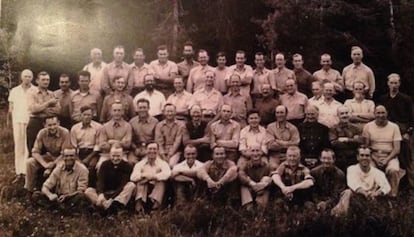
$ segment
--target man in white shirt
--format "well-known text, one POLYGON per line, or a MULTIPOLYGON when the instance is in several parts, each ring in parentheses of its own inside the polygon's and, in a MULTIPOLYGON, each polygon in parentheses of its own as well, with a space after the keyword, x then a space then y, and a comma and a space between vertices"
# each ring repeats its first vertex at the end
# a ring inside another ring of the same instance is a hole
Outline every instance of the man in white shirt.
POLYGON ((337 114, 337 109, 343 105, 332 97, 335 95, 335 89, 333 83, 328 82, 324 84, 323 89, 323 101, 322 101, 316 105, 319 109, 319 113, 318 122, 323 124, 329 128, 333 127, 335 125, 339 122, 339 118, 337 114))
MULTIPOLYGON (((149 115, 154 117, 158 119, 160 121, 162 117, 162 113, 164 105, 166 101, 164 94, 154 88, 155 82, 154 76, 152 74, 148 74, 144 76, 144 82, 145 90, 138 94, 134 97, 133 102, 134 106, 136 107, 137 103, 138 100, 142 98, 146 99, 151 102, 150 103, 149 115)), ((137 107, 136 109, 135 107, 135 112, 137 109, 137 107)))
POLYGON ((83 71, 88 71, 91 75, 90 79, 91 79, 90 85, 90 90, 99 94, 101 94, 102 90, 101 86, 101 82, 103 79, 104 73, 103 75, 103 70, 106 65, 106 63, 102 61, 102 50, 98 48, 93 48, 90 52, 91 62, 83 67, 83 71))
POLYGON ((253 78, 253 70, 251 66, 245 64, 246 59, 246 55, 245 51, 239 49, 236 53, 235 59, 236 63, 228 68, 228 72, 225 78, 228 86, 230 82, 230 77, 234 74, 236 74, 240 76, 241 84, 241 88, 240 93, 245 96, 250 95, 250 88, 253 78))

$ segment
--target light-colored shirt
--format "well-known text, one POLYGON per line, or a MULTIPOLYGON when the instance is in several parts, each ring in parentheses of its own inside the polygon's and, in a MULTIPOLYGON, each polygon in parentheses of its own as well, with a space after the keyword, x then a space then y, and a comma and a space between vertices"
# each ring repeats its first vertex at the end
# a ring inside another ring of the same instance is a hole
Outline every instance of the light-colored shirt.
POLYGON ((221 120, 216 121, 212 123, 210 127, 211 131, 210 134, 211 144, 210 144, 212 148, 218 145, 217 142, 219 140, 226 141, 226 144, 221 144, 223 147, 236 149, 239 145, 240 133, 241 127, 240 129, 240 124, 235 121, 230 119, 229 121, 225 123, 221 120))
POLYGON ((69 132, 66 128, 62 127, 58 126, 60 127, 57 127, 57 132, 54 134, 49 134, 48 129, 46 128, 41 129, 37 135, 32 151, 33 155, 35 153, 42 155, 44 151, 46 151, 52 155, 52 156, 57 157, 61 154, 62 149, 69 144, 70 137, 69 136, 69 132))
MULTIPOLYGON (((131 68, 130 67, 127 63, 123 62, 119 64, 118 64, 114 61, 105 66, 103 72, 103 79, 101 83, 102 89, 104 90, 106 94, 110 94, 114 88, 114 78, 119 76, 125 78, 123 79, 128 80, 131 68)), ((132 85, 129 85, 127 81, 126 89, 129 93, 131 91, 132 85)))
POLYGON ((187 162, 186 160, 183 161, 175 165, 172 170, 174 172, 181 172, 192 171, 196 171, 200 169, 204 164, 204 163, 198 160, 195 160, 192 166, 190 167, 187 162))
POLYGON ((69 90, 65 92, 60 89, 55 91, 54 90, 55 97, 59 99, 60 106, 61 108, 59 115, 66 118, 70 118, 71 116, 70 112, 71 100, 74 93, 74 91, 70 89, 69 90))
POLYGON ((353 84, 355 81, 359 81, 363 83, 365 85, 365 89, 369 91, 369 95, 372 96, 375 90, 375 77, 373 72, 371 68, 366 65, 362 63, 359 65, 351 64, 347 66, 343 69, 342 75, 346 89, 350 90, 351 92, 353 89, 353 84))
MULTIPOLYGON (((161 78, 165 79, 178 74, 178 69, 177 64, 172 61, 168 60, 165 64, 160 64, 158 59, 150 62, 150 66, 155 75, 156 78, 161 78)), ((171 81, 173 80, 172 78, 171 81)))
POLYGON ((288 108, 287 120, 296 119, 303 119, 305 116, 304 110, 308 103, 308 100, 305 94, 296 91, 293 95, 286 93, 280 96, 280 98, 281 104, 288 108))
POLYGON ((375 192, 373 191, 381 190, 384 195, 390 193, 391 189, 390 185, 384 173, 376 168, 371 166, 368 174, 362 171, 359 164, 351 165, 347 170, 347 183, 350 189, 354 191, 360 188, 365 191, 370 191, 375 192))
POLYGON ((344 85, 342 77, 339 71, 331 68, 327 70, 321 69, 313 73, 313 76, 319 81, 324 83, 329 82, 335 83, 339 84, 342 89, 344 85))
POLYGON ((167 121, 163 120, 156 125, 155 130, 155 140, 159 146, 160 152, 169 152, 169 149, 172 149, 173 151, 177 151, 182 140, 182 133, 184 128, 184 124, 180 121, 176 120, 175 121, 171 123, 167 123, 167 121))
POLYGON ((39 106, 40 106, 51 99, 51 98, 55 98, 55 96, 53 92, 49 90, 43 91, 41 90, 37 87, 34 88, 28 92, 27 97, 28 108, 31 117, 40 117, 42 118, 47 117, 53 115, 58 115, 60 112, 61 107, 59 102, 54 105, 49 105, 46 109, 40 110, 39 106))
POLYGON ((147 157, 145 157, 134 166, 131 176, 131 181, 136 182, 141 180, 143 175, 146 175, 155 176, 158 181, 165 181, 170 177, 171 173, 170 167, 169 166, 167 162, 158 157, 155 160, 153 165, 150 164, 147 157))
POLYGON ((249 125, 245 127, 240 131, 239 148, 240 151, 245 151, 254 146, 260 146, 263 153, 267 155, 266 136, 266 130, 264 127, 260 126, 256 130, 252 129, 250 125, 249 125))
POLYGON ((329 128, 333 127, 333 126, 339 122, 339 118, 337 112, 338 108, 342 106, 343 105, 339 102, 335 100, 333 100, 329 103, 328 103, 324 100, 315 106, 319 107, 319 111, 318 122, 323 124, 329 128))
POLYGON ((155 129, 156 125, 159 121, 153 117, 149 116, 145 121, 140 119, 139 116, 136 116, 129 121, 129 122, 132 127, 133 133, 133 138, 132 142, 137 145, 139 145, 142 143, 147 143, 154 140, 155 134, 155 129))
POLYGON ((89 126, 84 126, 82 122, 76 123, 78 124, 73 125, 70 131, 70 137, 71 145, 77 149, 84 148, 94 149, 95 151, 99 151, 99 147, 97 143, 98 142, 99 132, 102 127, 102 125, 92 120, 89 126))
POLYGON ((149 65, 150 64, 145 63, 140 67, 139 67, 134 63, 133 63, 129 65, 131 68, 131 69, 128 80, 128 84, 133 86, 131 87, 134 88, 143 88, 144 86, 144 76, 148 74, 152 74, 154 73, 152 69, 149 65))
POLYGON ((264 84, 270 84, 272 89, 276 89, 276 84, 274 77, 274 73, 272 73, 272 71, 266 68, 264 68, 261 70, 260 71, 257 67, 253 72, 253 89, 251 93, 254 94, 260 94, 261 92, 261 86, 264 84))
POLYGON ((289 69, 285 67, 281 68, 283 69, 276 68, 273 70, 272 71, 275 82, 276 89, 281 92, 284 92, 285 90, 285 84, 286 80, 291 79, 297 80, 296 79, 296 77, 294 71, 289 69))
POLYGON ((115 93, 114 93, 107 95, 104 100, 102 105, 102 109, 100 117, 100 122, 106 122, 110 120, 111 118, 111 108, 115 101, 119 101, 122 105, 123 111, 123 116, 126 121, 127 121, 134 116, 135 116, 135 107, 133 103, 133 99, 130 95, 123 93, 119 95, 115 95, 115 93))
POLYGON ((115 140, 119 141, 124 149, 128 149, 131 145, 132 135, 132 130, 131 125, 122 119, 123 120, 117 121, 111 120, 104 124, 99 133, 99 141, 98 143, 99 145, 110 140, 115 140))
POLYGON ((91 78, 91 81, 89 85, 90 90, 94 91, 95 92, 100 93, 100 92, 102 88, 101 86, 104 75, 103 70, 106 66, 107 65, 105 62, 101 62, 100 64, 96 66, 95 66, 92 62, 84 66, 83 70, 88 71, 91 75, 90 80, 91 78))
POLYGON ((225 104, 227 104, 231 105, 232 109, 232 118, 236 119, 238 121, 245 120, 247 116, 247 112, 253 108, 252 101, 250 95, 245 95, 241 94, 241 90, 240 93, 234 94, 230 92, 223 97, 223 100, 225 104))
POLYGON ((59 195, 71 194, 77 191, 84 192, 88 186, 88 170, 83 164, 78 161, 76 161, 73 167, 70 171, 65 170, 65 165, 58 165, 53 171, 48 178, 43 184, 43 187, 45 187, 49 190, 59 195))
POLYGON ((203 65, 199 65, 191 69, 188 79, 186 88, 188 92, 193 93, 193 92, 203 88, 204 87, 206 78, 205 73, 208 71, 214 71, 214 68, 209 65, 201 66, 203 65))
POLYGON ((228 73, 228 68, 227 66, 222 69, 221 69, 218 67, 216 67, 214 71, 215 73, 215 77, 214 88, 223 94, 227 92, 228 89, 226 80, 225 79, 225 78, 228 73))
POLYGON ((240 76, 241 82, 241 88, 240 93, 243 95, 250 95, 250 88, 253 78, 253 70, 251 66, 249 65, 244 65, 243 68, 239 69, 236 64, 231 66, 230 66, 226 75, 225 80, 228 86, 230 84, 230 80, 229 80, 231 75, 236 74, 240 76))
POLYGON ((374 118, 374 113, 375 105, 373 101, 371 100, 364 99, 360 102, 359 102, 355 99, 349 99, 344 102, 344 105, 348 107, 349 108, 351 113, 369 113, 373 115, 374 118))
POLYGON ((200 65, 197 61, 191 60, 191 64, 190 62, 189 64, 187 60, 184 60, 179 63, 177 63, 178 70, 179 74, 180 75, 184 78, 187 78, 189 75, 191 70, 196 67, 200 65))
POLYGON ((73 120, 77 122, 81 121, 81 113, 80 109, 84 106, 88 106, 92 108, 92 116, 97 118, 99 116, 98 113, 101 105, 102 101, 100 94, 96 92, 90 90, 86 93, 82 93, 78 90, 72 95, 71 108, 71 114, 72 120, 73 120))
POLYGON ((314 96, 310 98, 309 97, 308 102, 311 106, 312 105, 316 106, 324 100, 324 98, 325 97, 321 96, 318 98, 317 98, 314 96))
POLYGON ((182 93, 178 94, 175 92, 169 96, 166 102, 169 103, 170 103, 176 106, 176 110, 178 113, 187 112, 189 112, 188 111, 190 107, 192 98, 192 94, 184 90, 182 93))
POLYGON ((266 142, 268 150, 272 151, 273 150, 271 148, 276 141, 279 147, 276 151, 275 149, 274 152, 281 153, 285 153, 287 147, 293 145, 298 145, 300 141, 300 137, 298 129, 292 124, 288 122, 286 122, 282 124, 278 122, 273 122, 268 125, 266 131, 267 131, 266 138, 266 142), (283 141, 282 142, 282 144, 279 142, 275 140, 283 141))
POLYGON ((202 110, 210 110, 214 112, 216 114, 223 103, 223 97, 221 93, 215 89, 214 88, 209 92, 204 88, 195 92, 194 93, 192 99, 192 104, 197 104, 201 106, 202 110))
POLYGON ((363 129, 362 136, 369 140, 370 148, 374 150, 374 152, 391 152, 393 148, 393 141, 402 141, 402 137, 398 125, 389 121, 384 127, 381 127, 376 124, 375 120, 366 124, 363 129))
POLYGON ((164 94, 159 91, 155 89, 154 89, 152 93, 150 93, 146 90, 143 91, 136 95, 133 100, 133 104, 135 107, 135 112, 137 109, 137 101, 142 98, 146 99, 150 102, 150 106, 149 111, 150 116, 154 116, 162 114, 163 108, 166 102, 166 100, 164 94))
POLYGON ((25 90, 22 86, 22 84, 11 89, 8 99, 8 101, 12 103, 13 104, 12 117, 13 124, 21 123, 25 123, 27 124, 29 120, 28 99, 28 95, 35 87, 34 85, 30 85, 30 87, 25 90))

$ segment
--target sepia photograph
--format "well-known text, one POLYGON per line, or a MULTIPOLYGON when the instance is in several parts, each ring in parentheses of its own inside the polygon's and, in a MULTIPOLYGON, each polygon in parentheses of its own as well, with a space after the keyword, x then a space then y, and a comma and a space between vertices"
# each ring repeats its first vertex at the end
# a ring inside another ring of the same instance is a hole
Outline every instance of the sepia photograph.
POLYGON ((406 0, 57 0, 0 0, 0 237, 114 237, 211 237, 414 237, 414 107, 414 2, 406 0))

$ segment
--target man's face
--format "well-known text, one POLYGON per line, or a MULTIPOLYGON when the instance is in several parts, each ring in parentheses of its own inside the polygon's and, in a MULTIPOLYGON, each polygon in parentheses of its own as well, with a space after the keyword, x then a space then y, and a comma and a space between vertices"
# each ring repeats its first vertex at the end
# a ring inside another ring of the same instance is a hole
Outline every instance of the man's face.
POLYGON ((72 170, 75 164, 76 158, 76 153, 74 149, 68 150, 68 149, 63 152, 63 158, 66 170, 72 170))
POLYGON ((173 84, 176 91, 180 92, 184 90, 184 82, 182 78, 176 78, 175 77, 174 82, 173 84))
POLYGON ((134 55, 134 59, 135 63, 140 64, 144 63, 145 57, 144 53, 141 51, 136 51, 134 55))
POLYGON ((197 157, 197 152, 196 148, 186 148, 184 151, 184 157, 188 165, 191 166, 194 164, 197 157))
POLYGON ((321 64, 322 68, 327 69, 329 69, 330 68, 332 64, 331 57, 329 56, 325 56, 327 55, 321 57, 321 64))
POLYGON ((110 154, 110 158, 112 163, 116 165, 120 163, 122 159, 123 153, 122 149, 120 148, 118 149, 111 149, 110 154))
POLYGON ((70 81, 69 77, 60 77, 59 82, 59 86, 62 91, 68 91, 70 86, 70 81))
POLYGON ((262 85, 261 92, 262 96, 265 98, 266 98, 270 97, 272 92, 271 90, 271 86, 267 84, 266 85, 262 85))
POLYGON ((288 166, 293 167, 297 167, 299 164, 300 155, 298 151, 288 149, 286 153, 286 159, 288 166))
POLYGON ((234 75, 230 77, 230 85, 228 85, 232 88, 240 88, 241 82, 240 83, 240 78, 238 76, 234 75))
POLYGON ((285 59, 283 55, 279 54, 277 55, 276 56, 275 61, 276 65, 278 68, 282 68, 284 67, 286 62, 285 63, 285 59))
POLYGON ((93 110, 89 109, 81 113, 81 120, 83 124, 90 124, 93 116, 92 111, 93 110))
POLYGON ((249 147, 251 158, 253 161, 257 161, 261 160, 262 152, 261 148, 259 147, 261 146, 254 146, 250 148, 249 147))
POLYGON ((113 52, 113 56, 115 61, 118 62, 122 62, 124 58, 125 54, 125 52, 123 48, 115 48, 113 52))
POLYGON ((190 45, 186 45, 185 47, 184 45, 183 54, 184 58, 188 59, 192 59, 194 54, 194 51, 192 46, 190 45))
POLYGON ((122 104, 115 103, 117 104, 113 104, 111 108, 111 115, 113 119, 118 120, 122 118, 123 114, 123 109, 122 104))
POLYGON ((37 80, 38 86, 44 89, 47 89, 50 83, 50 76, 48 75, 40 75, 38 79, 37 80))
POLYGON ((31 83, 33 79, 33 74, 32 72, 28 70, 24 70, 21 75, 21 79, 23 84, 27 85, 31 83))
POLYGON ((207 65, 209 60, 209 56, 208 56, 207 52, 201 51, 203 52, 199 52, 198 56, 198 60, 200 64, 204 66, 205 65, 207 65))
POLYGON ((239 66, 243 66, 246 60, 245 58, 245 54, 243 53, 236 53, 236 55, 235 60, 237 65, 239 66))
POLYGON ((89 90, 90 79, 89 77, 80 75, 79 78, 78 83, 81 90, 89 90))
POLYGON ((151 161, 155 160, 158 154, 158 148, 156 144, 154 143, 150 143, 152 144, 148 144, 146 151, 147 152, 147 156, 148 160, 153 160, 151 161))
POLYGON ((137 112, 140 117, 146 117, 148 114, 149 109, 149 105, 145 102, 139 102, 137 105, 137 112))
POLYGON ((125 78, 120 78, 116 80, 115 83, 115 87, 117 91, 123 91, 125 89, 126 85, 125 78))
POLYGON ((56 134, 57 133, 57 129, 59 125, 59 122, 57 118, 55 117, 51 118, 46 119, 45 124, 45 128, 47 128, 49 134, 52 135, 56 134))
POLYGON ((219 68, 220 67, 224 67, 226 65, 226 61, 227 61, 225 56, 222 56, 218 57, 216 61, 219 68))
POLYGON ((259 114, 255 113, 253 113, 249 115, 247 120, 249 125, 254 128, 257 128, 259 126, 260 120, 259 114))
POLYGON ((393 77, 387 80, 389 81, 387 83, 390 90, 390 91, 394 92, 398 92, 400 87, 400 82, 399 78, 395 77, 393 77))
POLYGON ((295 58, 294 56, 292 63, 293 61, 293 65, 295 69, 302 69, 303 67, 303 62, 304 64, 302 57, 300 56, 296 56, 295 58))
POLYGON ((317 96, 316 97, 320 95, 321 95, 322 89, 319 83, 313 83, 312 86, 312 90, 311 88, 313 96, 317 96))
POLYGON ((296 92, 296 85, 294 80, 288 79, 285 83, 285 89, 287 93, 292 95, 293 94, 296 92))
POLYGON ((209 73, 208 71, 205 75, 206 79, 206 85, 211 87, 214 86, 215 78, 215 77, 214 73, 209 71, 209 73))
POLYGON ((358 161, 361 167, 365 167, 365 168, 370 166, 371 164, 371 151, 368 149, 359 149, 358 152, 358 157, 357 155, 358 161))
POLYGON ((334 86, 332 84, 328 83, 327 82, 324 86, 323 92, 323 96, 327 99, 331 99, 335 93, 334 86))
POLYGON ((221 109, 221 119, 225 121, 227 121, 231 118, 232 112, 232 110, 230 106, 228 105, 223 105, 221 109))
POLYGON ((164 109, 164 115, 167 120, 173 120, 175 119, 176 111, 175 107, 170 105, 171 106, 166 106, 164 109))
POLYGON ((190 115, 193 121, 200 121, 202 116, 202 112, 200 107, 193 107, 191 110, 190 115))
POLYGON ((351 57, 354 63, 361 63, 363 56, 362 50, 358 49, 354 49, 353 51, 352 49, 351 56, 351 57))
POLYGON ((283 106, 277 106, 275 110, 275 113, 276 121, 280 122, 284 122, 286 119, 287 114, 286 113, 286 108, 283 106))
POLYGON ((346 123, 348 123, 350 118, 350 112, 348 108, 346 107, 340 107, 337 112, 338 114, 338 116, 341 122, 346 123))
POLYGON ((261 69, 264 68, 265 63, 264 56, 265 55, 255 55, 255 63, 256 67, 261 69))
POLYGON ((226 158, 225 149, 221 147, 217 148, 215 148, 213 152, 213 158, 214 162, 221 165, 222 164, 223 164, 226 158))
POLYGON ((147 90, 152 90, 154 86, 154 77, 151 75, 147 75, 146 77, 145 75, 144 81, 144 85, 147 90))
POLYGON ((158 60, 162 63, 166 63, 168 59, 168 57, 169 55, 167 50, 166 49, 164 50, 158 50, 157 54, 158 60))
POLYGON ((386 122, 387 121, 387 117, 388 115, 386 110, 384 106, 378 106, 375 110, 374 112, 375 118, 376 121, 382 123, 386 122))
POLYGON ((90 56, 91 56, 92 63, 93 62, 98 63, 102 62, 102 52, 99 50, 95 50, 93 51, 92 51, 90 56))
POLYGON ((364 98, 364 84, 360 83, 355 83, 354 82, 353 89, 354 98, 359 99, 364 98))
POLYGON ((322 151, 320 159, 321 165, 325 167, 333 167, 334 165, 335 160, 334 159, 332 153, 327 151, 322 151))
POLYGON ((305 117, 308 122, 316 122, 318 117, 318 111, 314 108, 309 108, 307 109, 306 109, 305 113, 305 117))

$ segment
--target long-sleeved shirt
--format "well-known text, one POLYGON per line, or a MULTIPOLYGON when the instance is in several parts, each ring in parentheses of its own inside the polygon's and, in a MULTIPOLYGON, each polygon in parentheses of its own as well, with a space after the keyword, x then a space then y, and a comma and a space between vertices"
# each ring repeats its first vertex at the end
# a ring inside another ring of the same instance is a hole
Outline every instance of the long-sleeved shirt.
POLYGON ((388 112, 388 116, 389 120, 399 125, 402 133, 406 132, 405 130, 410 127, 414 127, 414 116, 413 103, 411 99, 408 95, 398 92, 395 97, 392 97, 388 94, 384 95, 380 97, 380 104, 384 105, 388 112), (406 126, 406 128, 401 130, 402 124, 406 126))
POLYGON ((231 105, 232 109, 232 118, 238 121, 240 121, 245 120, 247 116, 247 112, 252 109, 253 105, 252 106, 252 101, 250 95, 243 95, 240 93, 234 94, 230 92, 224 96, 223 99, 224 103, 227 104, 231 105))
POLYGON ((261 70, 257 68, 256 68, 253 73, 253 88, 251 93, 254 94, 259 95, 261 92, 261 86, 264 84, 270 84, 272 89, 276 89, 275 81, 273 77, 274 77, 274 75, 270 69, 264 68, 261 70))
POLYGON ((131 69, 128 80, 128 84, 133 86, 131 87, 134 88, 144 88, 144 76, 148 74, 153 74, 152 68, 149 65, 149 64, 144 63, 143 65, 139 67, 134 63, 133 63, 129 65, 131 68, 131 69))
POLYGON ((225 77, 225 81, 229 84, 231 75, 236 74, 240 76, 242 87, 241 85, 240 93, 243 95, 250 95, 250 89, 253 78, 253 70, 251 66, 249 65, 243 65, 243 68, 239 69, 236 64, 229 67, 227 73, 225 77))
POLYGON ((111 160, 105 160, 102 164, 98 172, 97 177, 97 182, 96 189, 98 194, 103 193, 111 193, 111 197, 117 196, 121 192, 123 188, 130 180, 131 172, 132 172, 132 168, 130 164, 123 160, 117 165, 113 164, 111 160))
POLYGON ((122 105, 124 114, 123 118, 127 121, 135 115, 135 107, 133 104, 133 99, 130 95, 124 94, 117 95, 117 96, 113 93, 108 95, 107 95, 104 100, 102 105, 102 109, 100 117, 100 122, 106 122, 110 120, 111 118, 111 107, 114 102, 115 104, 115 101, 119 100, 122 105))
POLYGON ((78 161, 76 161, 71 171, 65 170, 65 165, 60 165, 55 167, 53 171, 45 182, 44 181, 43 187, 45 187, 49 190, 54 190, 54 193, 59 194, 57 195, 71 194, 77 191, 84 192, 88 186, 88 169, 82 164, 78 161))
POLYGON ((101 85, 103 78, 103 70, 106 66, 107 65, 105 62, 101 62, 100 64, 96 66, 92 62, 84 66, 83 70, 90 72, 91 76, 91 78, 90 76, 91 81, 89 85, 90 89, 91 90, 99 94, 102 88, 101 85))
POLYGON ((210 129, 210 134, 211 144, 210 144, 212 148, 216 146, 217 146, 217 142, 218 140, 225 141, 225 144, 220 144, 227 149, 235 149, 237 148, 239 144, 240 132, 240 124, 230 119, 228 122, 224 122, 221 120, 219 120, 211 124, 210 129))
POLYGON ((136 95, 133 100, 133 104, 135 107, 135 111, 136 109, 137 101, 142 98, 146 99, 150 102, 149 113, 150 116, 154 116, 161 115, 163 110, 163 108, 166 102, 165 96, 159 91, 155 89, 150 93, 145 90, 136 95))
POLYGON ((74 125, 71 129, 70 134, 70 138, 71 144, 74 148, 78 149, 83 148, 95 149, 93 150, 98 151, 99 149, 98 141, 100 129, 102 128, 102 125, 92 120, 89 126, 85 126, 82 122, 80 122, 74 125))
POLYGON ((132 135, 132 130, 131 125, 122 119, 122 120, 119 121, 111 120, 104 124, 99 133, 99 140, 98 144, 101 144, 108 141, 109 140, 115 140, 119 141, 124 149, 129 149, 131 145, 132 135))
POLYGON ((52 98, 56 98, 53 92, 48 90, 41 90, 37 87, 29 91, 27 98, 28 108, 31 117, 35 117, 44 118, 53 115, 58 115, 60 112, 61 107, 59 102, 54 105, 51 105, 45 108, 42 108, 41 105, 48 101, 52 98))
POLYGON ((296 91, 294 94, 292 94, 286 93, 280 96, 280 98, 281 104, 288 108, 287 120, 296 119, 303 119, 305 116, 305 108, 308 104, 308 100, 305 94, 296 91))
POLYGON ((305 122, 298 125, 298 128, 300 136, 300 141, 299 146, 301 150, 302 155, 301 156, 303 159, 308 158, 318 158, 323 149, 330 147, 329 136, 329 129, 324 125, 317 122, 305 122))
POLYGON ((366 191, 374 191, 378 190, 378 189, 382 191, 384 195, 390 193, 391 189, 390 185, 384 173, 376 168, 371 166, 368 174, 362 171, 359 164, 348 167, 347 172, 347 182, 348 186, 351 190, 355 191, 360 188, 366 191))
POLYGON ((147 143, 154 140, 155 136, 155 128, 158 122, 158 120, 153 117, 149 116, 148 117, 147 119, 140 119, 139 116, 134 116, 136 117, 132 118, 129 122, 132 128, 133 133, 132 137, 133 135, 132 143, 136 145, 139 145, 143 143, 147 143))
POLYGON ((283 92, 285 91, 285 84, 286 80, 291 79, 297 80, 296 79, 295 73, 291 70, 285 67, 284 67, 280 69, 278 68, 276 68, 273 70, 272 71, 275 82, 276 88, 278 91, 283 92))
POLYGON ((89 90, 89 91, 85 93, 81 93, 79 90, 74 92, 72 96, 70 109, 71 113, 72 120, 78 122, 82 121, 81 120, 81 113, 80 109, 84 106, 88 106, 92 108, 92 116, 98 119, 102 104, 102 99, 99 93, 94 91, 89 90))
POLYGON ((165 120, 163 120, 156 125, 155 130, 155 140, 159 146, 160 152, 161 153, 165 152, 166 153, 170 151, 168 150, 171 150, 175 152, 177 151, 181 143, 182 139, 182 133, 184 125, 183 122, 176 120, 170 123, 165 120))
POLYGON ((298 145, 300 141, 300 137, 298 129, 292 124, 288 122, 281 124, 277 122, 272 122, 274 123, 269 124, 267 128, 267 145, 269 152, 274 153, 285 153, 288 146, 294 145, 298 145))
POLYGON ((137 182, 141 180, 143 175, 144 176, 148 176, 146 175, 155 176, 158 181, 164 181, 168 179, 171 175, 171 170, 168 163, 160 158, 158 156, 155 160, 153 164, 149 164, 148 158, 145 157, 139 162, 134 166, 130 179, 133 182, 137 182))

